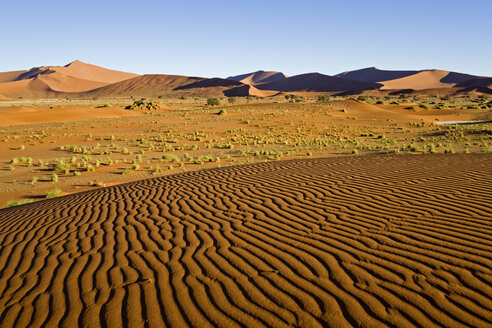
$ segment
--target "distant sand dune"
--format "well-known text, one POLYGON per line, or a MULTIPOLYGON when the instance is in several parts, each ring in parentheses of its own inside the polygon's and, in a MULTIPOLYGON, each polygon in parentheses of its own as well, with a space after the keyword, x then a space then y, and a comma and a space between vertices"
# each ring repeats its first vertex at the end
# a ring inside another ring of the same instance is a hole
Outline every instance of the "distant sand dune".
POLYGON ((492 176, 492 157, 489 153, 464 155, 370 156, 272 162, 186 173, 109 187, 0 211, 0 326, 93 327, 186 327, 266 327, 345 327, 349 326, 370 327, 490 327, 492 323, 492 176))

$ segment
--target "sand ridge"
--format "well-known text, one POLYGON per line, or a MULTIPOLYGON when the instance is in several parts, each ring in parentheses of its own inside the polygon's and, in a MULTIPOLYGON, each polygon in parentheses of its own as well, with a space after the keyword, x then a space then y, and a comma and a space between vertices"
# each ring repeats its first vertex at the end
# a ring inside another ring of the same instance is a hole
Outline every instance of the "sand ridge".
POLYGON ((490 154, 382 156, 349 157, 271 162, 191 172, 109 187, 0 211, 0 325, 5 326, 72 326, 197 327, 274 326, 327 327, 368 326, 483 327, 492 325, 492 306, 491 177, 492 163, 490 154))

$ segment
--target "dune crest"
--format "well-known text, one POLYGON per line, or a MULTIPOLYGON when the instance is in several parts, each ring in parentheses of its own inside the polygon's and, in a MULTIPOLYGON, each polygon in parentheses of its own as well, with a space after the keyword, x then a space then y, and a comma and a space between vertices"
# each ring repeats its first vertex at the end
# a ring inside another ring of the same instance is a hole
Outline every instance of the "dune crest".
POLYGON ((254 85, 271 82, 285 79, 287 76, 280 72, 272 71, 266 71, 260 70, 255 72, 234 76, 229 77, 226 79, 237 81, 245 84, 254 85))

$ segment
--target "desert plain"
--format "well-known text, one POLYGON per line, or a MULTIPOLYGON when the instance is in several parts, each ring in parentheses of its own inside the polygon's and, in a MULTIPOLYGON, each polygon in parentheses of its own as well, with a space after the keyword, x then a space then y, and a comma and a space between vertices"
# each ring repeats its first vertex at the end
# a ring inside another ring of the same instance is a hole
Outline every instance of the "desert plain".
POLYGON ((0 74, 0 206, 0 293, 0 327, 185 327, 490 327, 492 323, 492 79, 439 70, 387 71, 371 68, 330 76, 314 73, 288 77, 278 72, 256 72, 223 79, 162 75, 139 75, 114 71, 76 61, 64 66, 44 67, 0 74))

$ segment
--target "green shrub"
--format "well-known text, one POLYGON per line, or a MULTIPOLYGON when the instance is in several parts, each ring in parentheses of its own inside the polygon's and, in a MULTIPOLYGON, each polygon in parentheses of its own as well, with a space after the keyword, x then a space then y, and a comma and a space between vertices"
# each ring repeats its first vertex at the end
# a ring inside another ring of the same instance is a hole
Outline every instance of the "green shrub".
POLYGON ((237 99, 235 98, 237 97, 229 97, 228 100, 228 102, 232 104, 233 103, 235 103, 237 99))
POLYGON ((328 95, 320 95, 322 96, 318 96, 317 99, 318 102, 327 102, 331 101, 331 97, 328 95))
POLYGON ((208 98, 207 101, 207 105, 212 106, 216 106, 220 105, 220 100, 217 98, 208 98))
POLYGON ((61 189, 57 189, 59 188, 52 190, 48 192, 47 192, 45 197, 48 198, 54 198, 60 196, 61 192, 62 192, 61 189))
POLYGON ((225 115, 227 113, 225 109, 222 109, 216 114, 221 115, 225 115))

